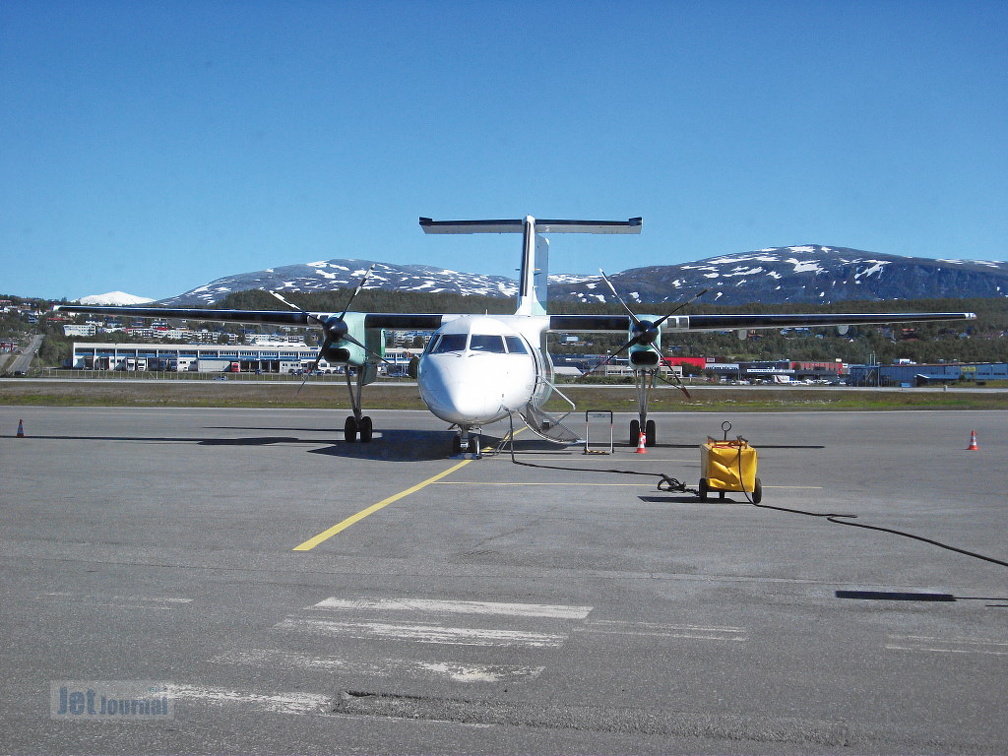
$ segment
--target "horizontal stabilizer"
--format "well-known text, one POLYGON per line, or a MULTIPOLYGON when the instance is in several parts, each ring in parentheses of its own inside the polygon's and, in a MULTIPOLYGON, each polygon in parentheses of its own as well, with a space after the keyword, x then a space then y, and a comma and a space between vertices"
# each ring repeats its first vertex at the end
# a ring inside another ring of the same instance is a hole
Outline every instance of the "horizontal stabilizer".
MULTIPOLYGON (((537 233, 604 233, 608 234, 625 233, 640 233, 642 226, 642 218, 638 217, 623 221, 556 220, 535 219, 535 229, 537 233)), ((461 234, 480 233, 522 233, 524 229, 525 219, 501 220, 487 220, 435 221, 429 218, 421 217, 419 222, 425 233, 461 234)))

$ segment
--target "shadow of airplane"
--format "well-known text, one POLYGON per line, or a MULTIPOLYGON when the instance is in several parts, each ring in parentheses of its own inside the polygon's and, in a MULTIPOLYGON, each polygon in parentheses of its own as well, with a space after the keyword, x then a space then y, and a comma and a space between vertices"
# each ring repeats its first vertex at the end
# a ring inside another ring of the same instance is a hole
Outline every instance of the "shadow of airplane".
MULTIPOLYGON (((308 453, 347 458, 405 462, 450 459, 453 430, 420 430, 409 428, 392 428, 376 431, 372 442, 364 444, 359 442, 346 443, 332 428, 271 428, 224 426, 209 426, 206 430, 270 431, 282 433, 296 433, 301 435, 262 435, 201 437, 197 436, 70 434, 31 435, 33 439, 60 441, 84 441, 171 444, 192 444, 211 447, 264 447, 282 445, 301 445, 309 447, 308 453), (310 437, 311 433, 328 434, 328 437, 310 437)), ((563 454, 568 452, 537 439, 515 441, 515 448, 529 454, 544 453, 563 454)), ((498 436, 482 435, 481 446, 485 454, 494 454, 501 440, 498 436)))

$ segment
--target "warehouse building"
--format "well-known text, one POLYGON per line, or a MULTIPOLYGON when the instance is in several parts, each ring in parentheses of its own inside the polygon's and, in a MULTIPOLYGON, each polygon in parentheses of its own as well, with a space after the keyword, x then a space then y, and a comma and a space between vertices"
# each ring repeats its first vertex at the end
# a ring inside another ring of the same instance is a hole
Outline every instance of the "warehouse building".
POLYGON ((950 384, 971 381, 981 385, 988 380, 1008 380, 1008 363, 953 363, 919 364, 905 362, 892 365, 849 365, 849 383, 858 386, 901 386, 906 387, 950 384))
MULTIPOLYGON (((290 373, 310 368, 318 354, 318 348, 300 344, 215 345, 150 343, 146 344, 126 344, 75 342, 68 368, 87 370, 194 372, 217 372, 290 373)), ((389 347, 385 356, 388 361, 405 369, 414 350, 389 347)), ((330 366, 324 359, 318 364, 321 371, 333 371, 337 366, 330 366)))

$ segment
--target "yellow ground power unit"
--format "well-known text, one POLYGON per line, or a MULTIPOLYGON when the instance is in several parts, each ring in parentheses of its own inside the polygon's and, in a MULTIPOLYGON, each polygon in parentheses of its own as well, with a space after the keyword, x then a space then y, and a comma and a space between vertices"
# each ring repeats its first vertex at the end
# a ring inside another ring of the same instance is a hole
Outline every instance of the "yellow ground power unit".
POLYGON ((733 440, 727 439, 727 434, 732 425, 727 421, 721 425, 725 438, 719 441, 710 437, 700 446, 701 454, 701 478, 699 484, 699 494, 701 501, 709 501, 709 493, 718 492, 722 500, 727 492, 745 492, 753 503, 760 503, 762 496, 762 486, 757 474, 757 450, 741 437, 733 440))

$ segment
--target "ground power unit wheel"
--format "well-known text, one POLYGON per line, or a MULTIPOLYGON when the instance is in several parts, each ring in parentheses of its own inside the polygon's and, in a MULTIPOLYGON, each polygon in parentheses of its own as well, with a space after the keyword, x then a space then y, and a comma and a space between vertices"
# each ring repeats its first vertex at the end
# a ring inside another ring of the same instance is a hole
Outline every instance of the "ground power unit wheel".
MULTIPOLYGON (((699 498, 701 502, 709 502, 709 497, 710 489, 706 478, 701 478, 699 482, 698 489, 699 498)), ((762 500, 762 487, 761 480, 757 477, 755 481, 754 489, 751 493, 751 501, 755 504, 759 504, 762 500)), ((720 492, 721 498, 724 498, 724 492, 720 492)))

